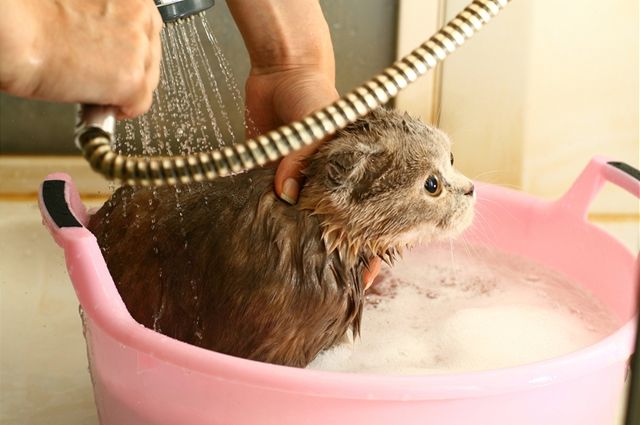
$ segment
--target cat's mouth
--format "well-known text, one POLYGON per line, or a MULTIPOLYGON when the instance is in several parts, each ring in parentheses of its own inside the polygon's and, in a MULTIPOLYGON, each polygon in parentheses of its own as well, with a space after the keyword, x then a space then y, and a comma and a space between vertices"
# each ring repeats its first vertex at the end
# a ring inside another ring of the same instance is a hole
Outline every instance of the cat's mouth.
POLYGON ((474 199, 470 199, 468 202, 464 202, 468 205, 458 208, 453 212, 443 217, 435 226, 438 230, 436 236, 440 236, 440 231, 442 236, 449 237, 456 236, 462 233, 466 228, 470 226, 473 220, 474 212, 474 199))

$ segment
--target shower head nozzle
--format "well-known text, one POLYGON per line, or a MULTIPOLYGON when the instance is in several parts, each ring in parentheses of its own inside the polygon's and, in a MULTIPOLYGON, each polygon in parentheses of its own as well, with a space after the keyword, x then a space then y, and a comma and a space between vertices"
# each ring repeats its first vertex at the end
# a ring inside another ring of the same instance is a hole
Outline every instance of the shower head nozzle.
POLYGON ((212 7, 214 4, 214 0, 154 0, 155 3, 161 15, 164 22, 171 22, 176 20, 194 15, 212 7))

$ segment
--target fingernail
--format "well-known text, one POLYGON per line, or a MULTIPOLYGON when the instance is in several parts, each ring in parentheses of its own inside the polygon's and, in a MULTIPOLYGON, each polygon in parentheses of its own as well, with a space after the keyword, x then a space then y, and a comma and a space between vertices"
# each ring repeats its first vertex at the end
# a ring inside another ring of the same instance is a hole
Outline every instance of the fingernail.
POLYGON ((366 291, 367 290, 371 287, 372 284, 374 279, 368 279, 366 283, 365 284, 364 290, 366 291))
POLYGON ((364 272, 364 290, 366 291, 372 284, 374 279, 373 278, 368 268, 366 268, 364 272))
POLYGON ((297 203, 299 191, 299 185, 297 181, 293 178, 287 178, 283 185, 283 190, 280 196, 283 200, 292 205, 294 205, 297 203))

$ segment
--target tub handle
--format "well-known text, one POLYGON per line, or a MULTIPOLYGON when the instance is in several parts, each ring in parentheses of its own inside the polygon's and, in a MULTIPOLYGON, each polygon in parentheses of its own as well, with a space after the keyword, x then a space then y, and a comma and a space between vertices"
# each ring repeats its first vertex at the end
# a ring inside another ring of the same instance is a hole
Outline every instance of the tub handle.
MULTIPOLYGON (((582 219, 586 220, 589 208, 593 200, 600 191, 605 182, 609 182, 622 188, 637 198, 640 198, 640 170, 622 162, 610 160, 604 157, 598 156, 592 159, 579 176, 568 191, 561 197, 555 205, 574 214, 582 219)), ((640 378, 640 331, 636 331, 634 355, 631 360, 631 382, 627 400, 625 425, 635 425, 640 423, 640 378)), ((639 299, 636 306, 640 306, 640 289, 635 296, 639 299)), ((640 255, 637 262, 640 272, 640 255)))
POLYGON ((558 204, 564 208, 570 210, 582 219, 586 219, 589 208, 593 200, 600 191, 605 182, 609 182, 622 188, 639 199, 640 197, 640 171, 628 164, 618 161, 614 161, 604 157, 598 156, 592 159, 579 176, 568 191, 559 199, 558 204))
POLYGON ((82 225, 76 218, 71 211, 65 197, 65 190, 66 182, 63 180, 46 180, 42 186, 42 198, 44 206, 52 222, 57 228, 74 227, 82 227, 82 225))
POLYGON ((55 173, 47 176, 41 185, 38 195, 38 203, 43 219, 43 223, 48 229, 59 246, 64 247, 69 240, 76 238, 91 237, 93 236, 85 227, 88 222, 89 217, 86 209, 81 200, 75 185, 69 176, 63 173, 55 173))
POLYGON ((82 203, 75 185, 69 176, 63 173, 55 173, 48 176, 40 187, 38 203, 43 217, 43 224, 47 227, 57 244, 64 249, 67 268, 78 299, 83 309, 92 319, 107 327, 113 326, 113 321, 121 321, 129 326, 133 321, 116 289, 95 237, 87 228, 89 216, 85 207, 82 203))

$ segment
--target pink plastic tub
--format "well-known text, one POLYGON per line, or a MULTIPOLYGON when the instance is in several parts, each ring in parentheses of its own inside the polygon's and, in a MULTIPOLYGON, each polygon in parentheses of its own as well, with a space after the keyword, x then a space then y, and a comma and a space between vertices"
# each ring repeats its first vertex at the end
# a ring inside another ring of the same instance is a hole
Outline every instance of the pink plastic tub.
POLYGON ((330 424, 547 425, 610 425, 621 396, 634 337, 635 295, 639 267, 635 256, 609 235, 584 220, 590 203, 605 181, 610 181, 640 198, 640 184, 632 168, 597 157, 591 161, 567 194, 555 202, 546 202, 518 192, 489 185, 478 185, 478 211, 482 218, 482 231, 469 231, 467 238, 508 252, 522 255, 562 272, 577 281, 606 303, 624 323, 616 332, 596 344, 566 356, 523 366, 476 373, 422 376, 386 376, 332 373, 283 367, 245 360, 201 349, 164 336, 137 324, 129 315, 115 287, 93 235, 83 227, 89 217, 69 177, 60 173, 49 176, 41 188, 40 204, 45 223, 58 244, 64 249, 68 270, 84 313, 89 362, 100 420, 103 425, 296 424, 330 424))

